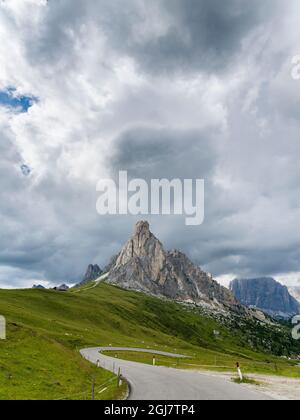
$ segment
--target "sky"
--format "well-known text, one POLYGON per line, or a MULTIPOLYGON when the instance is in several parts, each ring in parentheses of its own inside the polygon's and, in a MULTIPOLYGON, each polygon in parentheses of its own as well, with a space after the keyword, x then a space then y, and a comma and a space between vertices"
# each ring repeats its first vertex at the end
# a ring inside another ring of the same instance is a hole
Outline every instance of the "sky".
POLYGON ((14 94, 14 90, 9 89, 11 88, 7 88, 4 90, 0 91, 0 102, 1 106, 3 106, 13 111, 18 112, 28 112, 29 108, 33 105, 34 101, 34 99, 29 97, 17 95, 16 97, 14 94))
POLYGON ((254 0, 250 2, 237 0, 66 0, 0 0, 0 185, 1 189, 0 288, 31 287, 35 282, 50 286, 65 282, 72 284, 81 279, 89 263, 97 263, 103 267, 131 235, 135 222, 142 217, 126 216, 99 216, 96 211, 98 179, 117 176, 118 171, 127 170, 131 178, 205 178, 205 222, 200 226, 185 226, 182 216, 148 216, 151 228, 168 249, 178 248, 224 284, 236 277, 273 276, 288 285, 300 285, 300 167, 299 163, 300 149, 300 81, 292 77, 292 58, 300 53, 300 6, 298 0, 254 0))

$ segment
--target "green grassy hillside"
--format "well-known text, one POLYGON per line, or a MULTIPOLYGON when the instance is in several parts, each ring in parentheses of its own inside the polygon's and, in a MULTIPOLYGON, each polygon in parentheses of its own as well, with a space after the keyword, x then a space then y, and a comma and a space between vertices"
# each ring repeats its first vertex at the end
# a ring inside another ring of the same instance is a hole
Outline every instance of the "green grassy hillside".
MULTIPOLYGON (((191 309, 175 303, 154 298, 138 293, 126 291, 104 284, 94 287, 89 286, 66 293, 43 290, 0 290, 0 314, 6 316, 8 323, 8 336, 6 341, 0 341, 0 399, 90 399, 92 377, 96 374, 96 398, 119 398, 124 390, 117 389, 115 376, 101 369, 97 369, 81 358, 78 351, 83 347, 94 346, 127 346, 148 348, 180 352, 189 356, 189 360, 178 362, 178 367, 193 368, 202 367, 214 369, 233 369, 237 359, 242 363, 246 371, 274 373, 300 377, 300 370, 295 366, 295 362, 282 359, 270 354, 270 349, 275 354, 282 355, 291 351, 297 352, 296 343, 291 340, 289 329, 280 331, 270 326, 263 327, 258 323, 250 321, 243 325, 236 318, 228 323, 221 319, 217 320, 191 309), (219 334, 215 335, 217 329, 219 334)), ((162 360, 163 364, 174 365, 174 361, 162 360)))

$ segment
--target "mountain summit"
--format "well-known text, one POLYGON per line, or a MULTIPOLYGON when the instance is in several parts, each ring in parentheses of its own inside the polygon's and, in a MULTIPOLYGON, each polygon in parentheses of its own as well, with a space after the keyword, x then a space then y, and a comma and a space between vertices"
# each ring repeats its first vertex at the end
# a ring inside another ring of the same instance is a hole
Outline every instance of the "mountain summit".
POLYGON ((259 309, 275 318, 282 318, 286 319, 290 318, 294 315, 300 313, 300 304, 290 295, 286 286, 284 286, 272 278, 258 278, 254 279, 237 279, 230 283, 230 289, 239 301, 244 305, 259 309))
POLYGON ((79 287, 84 285, 90 282, 95 280, 101 276, 102 272, 101 268, 96 264, 95 265, 91 264, 90 264, 87 269, 82 281, 75 286, 78 287, 79 287))
POLYGON ((208 304, 212 306, 238 308, 239 304, 230 291, 221 286, 197 266, 190 261, 186 255, 179 251, 165 251, 162 244, 150 231, 149 223, 145 221, 137 222, 132 238, 125 244, 108 276, 107 282, 124 288, 136 290, 173 299, 181 302, 199 304, 208 304))

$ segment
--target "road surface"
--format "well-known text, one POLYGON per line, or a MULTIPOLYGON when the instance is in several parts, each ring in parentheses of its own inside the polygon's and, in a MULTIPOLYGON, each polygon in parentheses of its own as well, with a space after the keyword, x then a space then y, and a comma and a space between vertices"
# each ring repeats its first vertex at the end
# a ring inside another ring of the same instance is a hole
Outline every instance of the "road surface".
POLYGON ((80 350, 81 355, 86 359, 95 364, 99 361, 102 367, 110 371, 117 373, 120 368, 121 374, 127 379, 131 387, 130 400, 165 400, 169 401, 182 400, 269 400, 270 398, 262 393, 250 390, 246 386, 233 383, 207 374, 203 374, 193 371, 188 371, 158 366, 154 366, 128 361, 118 359, 101 354, 100 351, 136 351, 168 356, 172 356, 179 358, 185 356, 151 350, 136 349, 128 348, 99 347, 80 350))

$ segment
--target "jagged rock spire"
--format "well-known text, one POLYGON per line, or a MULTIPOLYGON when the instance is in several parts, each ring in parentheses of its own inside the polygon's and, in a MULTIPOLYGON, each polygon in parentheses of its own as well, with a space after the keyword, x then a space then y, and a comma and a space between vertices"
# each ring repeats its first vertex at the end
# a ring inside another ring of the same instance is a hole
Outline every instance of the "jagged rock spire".
POLYGON ((207 274, 189 260, 187 256, 181 252, 176 250, 169 252, 165 251, 161 242, 151 233, 148 221, 141 221, 136 224, 133 235, 125 245, 121 251, 115 265, 109 273, 108 282, 126 288, 143 291, 149 293, 168 297, 183 302, 197 303, 206 302, 210 304, 234 306, 239 306, 231 292, 222 287, 207 274))

